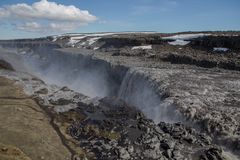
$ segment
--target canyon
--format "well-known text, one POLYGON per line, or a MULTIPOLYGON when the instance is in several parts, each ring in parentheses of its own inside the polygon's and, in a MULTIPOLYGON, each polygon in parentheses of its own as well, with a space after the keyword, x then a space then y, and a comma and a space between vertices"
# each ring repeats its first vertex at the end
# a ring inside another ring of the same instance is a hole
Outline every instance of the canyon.
POLYGON ((10 40, 0 41, 0 81, 1 116, 1 133, 0 144, 16 147, 19 154, 10 155, 11 147, 2 147, 0 157, 11 159, 11 156, 22 156, 22 159, 114 159, 192 159, 215 160, 239 159, 240 143, 240 73, 240 34, 236 32, 213 32, 164 34, 152 32, 125 32, 119 33, 67 34, 36 39, 10 40), (14 142, 13 138, 27 140, 14 142), (37 149, 42 152, 35 153, 37 149))

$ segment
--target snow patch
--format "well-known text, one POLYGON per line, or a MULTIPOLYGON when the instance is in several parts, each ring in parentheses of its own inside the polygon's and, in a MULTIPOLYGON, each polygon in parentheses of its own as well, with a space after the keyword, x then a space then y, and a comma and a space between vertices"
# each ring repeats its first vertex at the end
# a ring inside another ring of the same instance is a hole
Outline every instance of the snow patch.
POLYGON ((77 36, 75 37, 71 37, 68 43, 66 44, 73 46, 81 41, 81 39, 85 38, 87 36, 77 36))
POLYGON ((180 34, 173 36, 166 37, 162 37, 162 39, 171 40, 188 40, 201 37, 208 36, 212 34, 197 33, 199 34, 180 34))
POLYGON ((87 40, 89 45, 91 45, 98 41, 98 40, 102 38, 100 37, 96 37, 92 38, 89 38, 91 39, 87 40))
POLYGON ((95 33, 97 34, 93 33, 91 34, 86 35, 89 36, 94 36, 92 37, 103 36, 114 35, 116 33, 95 33))
POLYGON ((80 45, 82 46, 86 45, 86 42, 82 42, 80 45))
POLYGON ((94 47, 93 50, 98 50, 100 48, 98 47, 94 47))
POLYGON ((146 45, 144 46, 136 46, 132 47, 132 50, 142 49, 143 50, 148 50, 152 49, 152 45, 146 45))
MULTIPOLYGON (((72 33, 56 35, 52 36, 53 42, 55 42, 64 38, 68 38, 70 40, 65 44, 72 47, 74 47, 85 46, 90 46, 92 45, 100 39, 106 36, 111 36, 109 35, 116 36, 126 34, 153 34, 158 32, 105 32, 103 33, 72 33), (83 42, 81 42, 83 38, 87 38, 87 40, 83 42), (79 43, 81 43, 77 46, 75 45, 79 43)), ((94 49, 97 50, 98 48, 94 49)), ((148 49, 147 47, 146 49, 148 49)))
POLYGON ((158 32, 107 32, 105 33, 94 33, 84 34, 87 36, 95 37, 104 36, 115 35, 130 34, 153 34, 158 32))
POLYGON ((226 52, 230 50, 227 48, 220 47, 216 47, 212 49, 214 50, 212 51, 219 52, 226 52))
POLYGON ((190 43, 190 41, 188 41, 177 39, 177 40, 170 42, 168 42, 168 44, 173 45, 178 45, 182 46, 186 45, 190 43))
POLYGON ((58 36, 52 36, 53 39, 52 42, 56 42, 58 38, 58 36))

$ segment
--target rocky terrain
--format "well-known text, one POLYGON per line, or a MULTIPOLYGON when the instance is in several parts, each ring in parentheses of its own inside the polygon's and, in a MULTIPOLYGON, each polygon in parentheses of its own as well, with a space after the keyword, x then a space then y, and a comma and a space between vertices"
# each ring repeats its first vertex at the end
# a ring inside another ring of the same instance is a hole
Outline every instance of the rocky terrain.
POLYGON ((0 96, 1 115, 0 136, 0 158, 9 160, 16 159, 74 159, 163 159, 216 160, 239 159, 240 154, 240 73, 240 32, 209 32, 165 34, 150 32, 126 32, 121 33, 67 34, 38 39, 0 41, 0 96))

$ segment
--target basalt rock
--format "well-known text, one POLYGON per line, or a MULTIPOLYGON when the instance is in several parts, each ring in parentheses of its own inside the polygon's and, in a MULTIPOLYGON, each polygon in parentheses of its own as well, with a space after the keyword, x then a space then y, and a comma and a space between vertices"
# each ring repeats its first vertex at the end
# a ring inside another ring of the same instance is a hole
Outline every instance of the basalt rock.
POLYGON ((201 47, 206 49, 210 49, 210 50, 214 47, 221 47, 230 48, 231 50, 240 51, 240 36, 205 36, 207 37, 203 37, 192 40, 190 45, 197 47, 201 47))
POLYGON ((0 59, 0 69, 5 69, 13 71, 14 69, 11 64, 5 61, 0 59))
MULTIPOLYGON (((95 107, 95 113, 86 113, 87 117, 86 120, 76 121, 69 127, 69 131, 70 135, 79 141, 81 147, 85 148, 89 152, 93 152, 98 159, 114 159, 114 157, 120 159, 161 159, 167 158, 167 159, 183 157, 185 156, 192 157, 200 151, 204 152, 205 148, 212 147, 211 143, 205 141, 202 135, 195 131, 194 129, 185 127, 181 124, 168 124, 163 122, 157 125, 151 120, 148 119, 144 116, 138 116, 140 112, 133 107, 130 107, 120 100, 110 98, 106 98, 101 100, 99 107, 95 107), (186 155, 182 155, 183 151, 186 155)), ((77 112, 85 112, 83 111, 90 106, 81 106, 73 110, 77 112)), ((219 154, 219 155, 223 157, 223 155, 219 154)))

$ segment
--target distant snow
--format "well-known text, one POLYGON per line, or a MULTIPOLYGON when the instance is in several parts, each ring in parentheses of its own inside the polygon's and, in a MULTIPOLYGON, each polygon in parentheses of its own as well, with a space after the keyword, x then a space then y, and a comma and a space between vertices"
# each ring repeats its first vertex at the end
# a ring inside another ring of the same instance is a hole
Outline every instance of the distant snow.
POLYGON ((93 50, 98 50, 100 48, 98 47, 94 47, 93 50))
POLYGON ((208 36, 212 34, 197 33, 199 34, 180 34, 173 36, 166 37, 162 37, 162 39, 171 40, 188 40, 201 37, 208 36))
POLYGON ((102 38, 103 37, 93 37, 95 38, 91 38, 87 40, 89 45, 91 45, 98 41, 98 40, 102 38))
POLYGON ((94 36, 92 37, 96 36, 94 37, 101 36, 106 36, 116 34, 114 33, 110 33, 112 32, 108 33, 97 33, 87 34, 87 36, 94 36))
POLYGON ((73 46, 81 41, 81 39, 85 38, 87 36, 73 36, 75 37, 71 37, 68 43, 68 45, 72 45, 73 46))
POLYGON ((166 37, 162 37, 162 39, 169 40, 176 40, 172 42, 167 42, 171 45, 178 45, 182 46, 186 45, 190 43, 191 42, 187 40, 190 40, 196 38, 207 36, 212 34, 197 33, 199 34, 180 34, 172 36, 166 37))
POLYGON ((80 45, 82 46, 86 45, 86 42, 82 42, 80 45))
POLYGON ((70 39, 68 43, 66 44, 73 46, 80 41, 78 40, 76 40, 70 39))
POLYGON ((26 51, 22 51, 18 53, 24 55, 28 53, 26 51))
POLYGON ((80 35, 82 36, 74 36, 70 38, 73 40, 80 40, 86 37, 85 35, 80 35))
POLYGON ((147 50, 152 49, 152 45, 146 45, 144 46, 136 46, 132 47, 132 50, 142 49, 143 50, 147 50))
POLYGON ((158 32, 109 32, 107 33, 96 33, 88 34, 88 36, 102 36, 115 35, 130 34, 153 34, 158 32))
MULTIPOLYGON (((111 36, 109 35, 116 36, 124 34, 153 34, 158 32, 105 32, 103 33, 72 33, 57 35, 52 36, 53 42, 60 40, 64 38, 68 38, 70 40, 65 44, 72 47, 89 46, 93 45, 95 43, 100 39, 106 36, 111 36), (83 39, 86 38, 86 40, 85 41, 81 40, 83 39), (79 43, 81 43, 77 46, 75 45, 79 43)), ((135 48, 138 49, 151 49, 151 47, 141 47, 141 45, 140 48, 135 48)), ((97 48, 93 49, 95 50, 99 49, 97 48)), ((138 47, 139 47, 139 46, 135 46, 138 47)))
POLYGON ((186 45, 190 43, 190 41, 187 41, 178 39, 176 40, 171 42, 167 42, 171 45, 178 45, 182 46, 186 45))
POLYGON ((213 51, 220 52, 226 52, 230 49, 226 48, 220 47, 217 47, 213 48, 213 51))
POLYGON ((56 36, 52 36, 53 40, 51 41, 53 42, 57 41, 58 37, 56 36))

